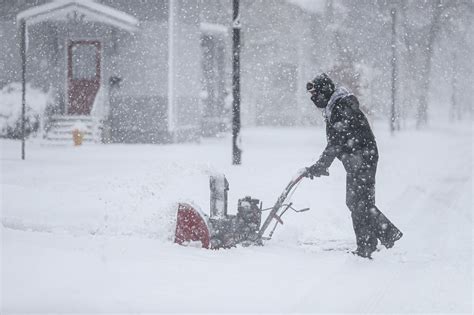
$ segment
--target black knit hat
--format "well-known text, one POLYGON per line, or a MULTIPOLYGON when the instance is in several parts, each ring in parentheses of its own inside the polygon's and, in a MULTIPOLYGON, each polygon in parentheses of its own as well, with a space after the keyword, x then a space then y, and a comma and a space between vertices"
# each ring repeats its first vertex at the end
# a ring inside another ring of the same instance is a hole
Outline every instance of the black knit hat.
POLYGON ((319 93, 317 94, 322 94, 326 96, 326 97, 330 97, 333 93, 335 89, 335 86, 332 80, 324 73, 322 73, 317 75, 314 79, 307 83, 307 90, 310 92, 316 91, 319 93))

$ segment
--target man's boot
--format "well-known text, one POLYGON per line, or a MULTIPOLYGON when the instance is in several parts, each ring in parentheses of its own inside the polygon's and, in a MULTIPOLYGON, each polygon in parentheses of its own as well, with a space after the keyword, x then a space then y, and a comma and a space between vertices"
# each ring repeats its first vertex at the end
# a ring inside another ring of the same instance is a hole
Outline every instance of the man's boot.
POLYGON ((367 216, 363 215, 358 215, 353 212, 352 216, 354 231, 356 235, 357 249, 351 252, 361 257, 372 259, 371 254, 376 250, 378 241, 377 242, 377 237, 373 231, 368 220, 367 216))
POLYGON ((379 239, 382 245, 388 249, 393 247, 395 242, 399 240, 403 235, 403 234, 378 208, 374 206, 371 210, 372 218, 374 219, 372 223, 378 239, 379 239))
POLYGON ((395 242, 399 240, 403 235, 403 233, 394 226, 385 233, 384 237, 380 238, 381 244, 387 248, 388 249, 393 247, 395 242))

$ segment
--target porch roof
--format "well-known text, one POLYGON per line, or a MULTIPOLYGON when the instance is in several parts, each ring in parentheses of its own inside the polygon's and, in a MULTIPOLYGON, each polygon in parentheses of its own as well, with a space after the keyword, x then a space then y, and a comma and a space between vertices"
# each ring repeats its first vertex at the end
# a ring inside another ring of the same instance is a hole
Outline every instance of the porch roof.
POLYGON ((62 21, 66 21, 71 19, 78 18, 86 22, 98 22, 103 23, 132 32, 138 29, 139 21, 134 17, 126 13, 108 6, 97 3, 92 0, 55 0, 51 2, 30 8, 21 12, 17 15, 17 21, 25 20, 27 24, 33 24, 45 21, 57 20, 62 21))

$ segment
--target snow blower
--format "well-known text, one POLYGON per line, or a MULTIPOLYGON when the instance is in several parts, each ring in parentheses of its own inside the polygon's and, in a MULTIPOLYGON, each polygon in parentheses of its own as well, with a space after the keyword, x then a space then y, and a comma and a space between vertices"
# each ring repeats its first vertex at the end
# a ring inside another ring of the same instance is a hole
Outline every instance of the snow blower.
POLYGON ((196 207, 187 203, 179 203, 177 215, 177 221, 175 233, 175 243, 183 245, 193 244, 199 247, 211 249, 229 248, 240 244, 244 246, 255 245, 263 245, 263 241, 271 238, 278 224, 283 224, 282 217, 288 210, 299 212, 309 211, 309 208, 296 210, 291 203, 284 203, 294 191, 301 179, 305 177, 306 170, 302 170, 291 180, 279 197, 273 207, 264 209, 261 202, 257 199, 248 196, 238 200, 237 211, 236 215, 227 214, 227 201, 229 186, 227 179, 222 174, 210 176, 210 217, 196 207), (262 214, 265 210, 270 212, 261 226, 262 214), (273 222, 274 224, 270 232, 265 236, 265 232, 273 222))

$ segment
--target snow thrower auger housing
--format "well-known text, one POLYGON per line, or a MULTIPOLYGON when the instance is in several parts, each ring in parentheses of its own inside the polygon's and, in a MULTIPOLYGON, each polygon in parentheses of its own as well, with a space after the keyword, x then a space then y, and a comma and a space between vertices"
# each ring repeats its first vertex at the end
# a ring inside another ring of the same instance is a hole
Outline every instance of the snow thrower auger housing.
POLYGON ((263 245, 263 240, 269 240, 278 224, 284 224, 280 217, 289 209, 299 213, 310 209, 308 208, 297 210, 292 207, 292 203, 287 204, 283 203, 299 182, 305 175, 305 171, 301 171, 287 186, 272 208, 263 209, 260 200, 248 196, 238 200, 237 214, 233 215, 227 214, 227 205, 229 185, 227 180, 223 174, 210 176, 210 217, 202 212, 199 208, 186 203, 180 203, 178 207, 175 235, 175 243, 186 245, 192 242, 199 246, 210 249, 230 248, 240 244, 244 246, 255 245, 263 245), (264 236, 264 232, 274 220, 274 227, 268 236, 264 236), (261 227, 262 212, 271 211, 261 227))

